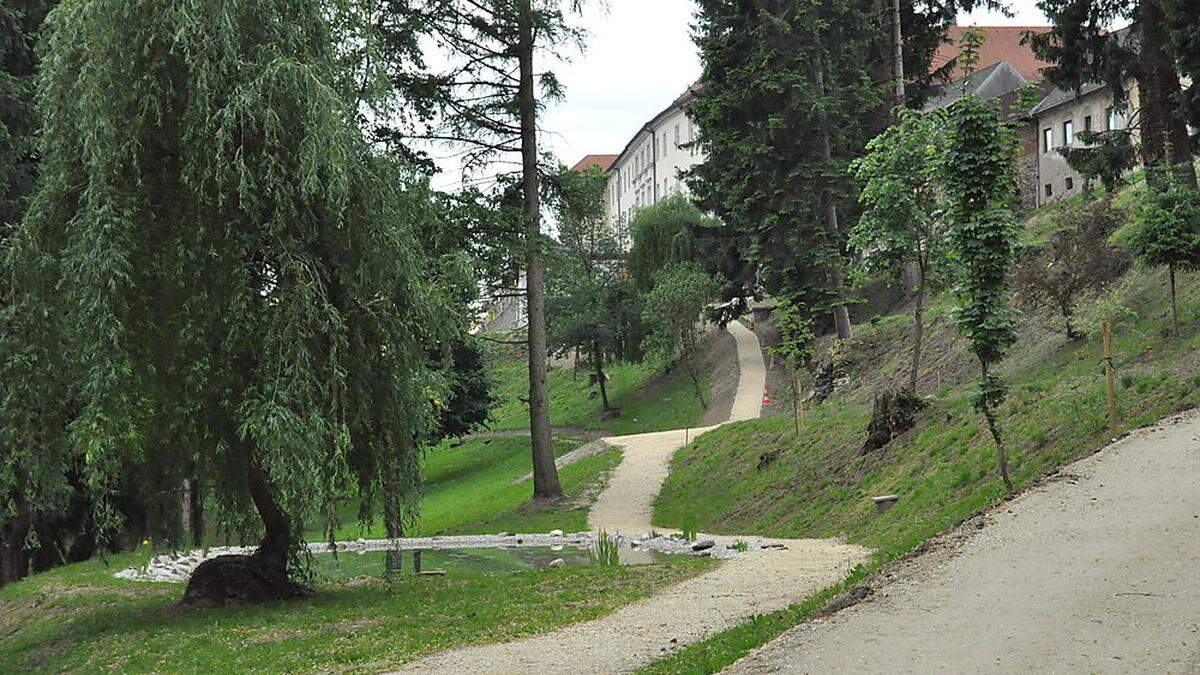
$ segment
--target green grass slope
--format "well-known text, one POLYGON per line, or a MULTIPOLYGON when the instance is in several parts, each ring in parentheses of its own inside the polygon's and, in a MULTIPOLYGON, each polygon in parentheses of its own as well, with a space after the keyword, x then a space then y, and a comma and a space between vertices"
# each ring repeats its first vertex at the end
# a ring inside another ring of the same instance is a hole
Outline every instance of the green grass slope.
POLYGON ((178 607, 182 585, 120 581, 111 576, 116 569, 145 562, 146 555, 130 554, 111 557, 108 566, 96 560, 63 567, 0 588, 0 672, 274 672, 383 671, 424 654, 464 645, 510 640, 600 616, 656 590, 709 569, 714 561, 699 559, 639 567, 587 567, 491 574, 468 573, 434 577, 403 576, 390 582, 378 578, 318 582, 315 595, 307 600, 233 609, 193 610, 178 607))
MULTIPOLYGON (((678 369, 663 375, 647 364, 620 363, 609 366, 606 371, 611 379, 606 384, 611 405, 621 411, 620 418, 601 420, 602 409, 598 387, 588 384, 588 374, 582 371, 575 375, 570 367, 551 367, 547 381, 552 425, 558 427, 576 427, 601 430, 616 435, 668 430, 696 425, 705 412, 694 396, 691 384, 686 375, 678 369)), ((528 429, 528 405, 522 400, 528 393, 527 367, 522 359, 495 359, 492 366, 500 401, 493 411, 493 429, 528 429)), ((708 382, 704 381, 701 388, 707 392, 708 382)))
MULTIPOLYGON (((447 442, 429 450, 422 464, 426 485, 418 521, 407 534, 415 536, 492 533, 504 530, 518 532, 545 532, 555 528, 570 532, 586 530, 587 498, 601 490, 605 477, 620 461, 620 451, 611 450, 564 467, 558 471, 567 499, 553 504, 531 505, 532 484, 528 481, 513 483, 530 472, 531 463, 530 440, 525 436, 473 437, 457 445, 447 442)), ((382 538, 386 535, 382 521, 377 520, 364 527, 355 521, 357 502, 349 500, 339 513, 342 523, 337 532, 337 539, 382 538)), ((556 442, 556 454, 561 455, 579 446, 581 439, 559 438, 556 442)), ((323 537, 317 529, 307 533, 310 540, 319 540, 323 537)))
MULTIPOLYGON (((870 564, 852 574, 851 583, 1004 497, 993 444, 982 418, 970 403, 977 366, 956 333, 950 315, 951 299, 941 296, 930 310, 921 391, 933 395, 917 426, 879 451, 862 454, 874 391, 903 382, 909 362, 910 319, 900 314, 859 326, 850 345, 850 384, 807 415, 807 428, 797 436, 787 415, 727 425, 677 452, 654 510, 654 524, 669 527, 691 526, 707 532, 800 537, 841 537, 877 549, 870 564), (871 496, 898 494, 900 501, 886 513, 876 515, 871 496)), ((998 413, 1017 490, 1109 443, 1100 340, 1095 336, 1068 342, 1054 317, 1029 312, 1022 317, 1021 338, 1001 368, 1011 391, 998 413)), ((1135 267, 1104 294, 1134 311, 1137 318, 1118 327, 1113 342, 1122 430, 1144 426, 1172 413, 1200 405, 1200 275, 1183 275, 1180 288, 1181 336, 1172 336, 1166 271, 1135 267)), ((646 672, 713 672, 820 608, 833 589, 809 602, 760 619, 686 649, 652 667, 646 672)), ((1053 228, 1045 214, 1035 214, 1036 237, 1053 228)))

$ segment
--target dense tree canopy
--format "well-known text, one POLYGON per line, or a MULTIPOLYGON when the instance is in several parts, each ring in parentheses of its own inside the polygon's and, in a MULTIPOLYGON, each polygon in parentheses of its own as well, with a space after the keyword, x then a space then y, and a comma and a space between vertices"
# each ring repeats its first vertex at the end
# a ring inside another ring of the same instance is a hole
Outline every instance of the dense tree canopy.
POLYGON ((24 459, 4 465, 6 482, 23 463, 55 474, 75 456, 97 504, 95 518, 102 531, 116 527, 110 503, 124 460, 158 461, 171 470, 163 479, 206 478, 215 499, 233 511, 256 507, 265 532, 256 561, 280 579, 303 524, 333 513, 332 500, 355 486, 366 501, 382 496, 399 513, 412 513, 418 481, 417 453, 445 387, 427 355, 428 344, 446 344, 456 331, 453 287, 463 284, 456 262, 416 256, 416 226, 430 217, 428 201, 401 164, 373 155, 357 124, 363 77, 385 76, 349 70, 338 49, 359 39, 363 7, 355 3, 190 0, 183 2, 65 2, 52 14, 40 92, 43 162, 38 195, 7 256, 14 276, 13 331, 4 335, 4 354, 19 354, 32 377, 6 380, 5 414, 21 420, 40 413, 30 408, 53 394, 77 402, 68 419, 23 425, 5 438, 5 452, 24 459), (47 390, 57 380, 65 391, 47 390))

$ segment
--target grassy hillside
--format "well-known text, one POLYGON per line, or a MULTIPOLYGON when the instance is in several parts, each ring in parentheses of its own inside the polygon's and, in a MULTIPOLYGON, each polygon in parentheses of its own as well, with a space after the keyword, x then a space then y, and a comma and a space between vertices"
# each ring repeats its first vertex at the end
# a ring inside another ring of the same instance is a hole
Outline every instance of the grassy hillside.
MULTIPOLYGON (((697 425, 704 412, 693 393, 691 384, 684 373, 678 370, 663 375, 647 364, 619 363, 605 369, 611 379, 606 383, 610 403, 622 413, 618 419, 601 420, 602 409, 598 387, 588 384, 588 373, 582 371, 576 374, 569 365, 550 368, 548 383, 552 426, 603 430, 615 435, 667 430, 697 425)), ((521 398, 527 397, 528 387, 527 367, 522 357, 511 355, 494 357, 492 367, 500 402, 494 410, 492 427, 496 429, 528 429, 528 406, 521 398)), ((706 380, 701 386, 706 393, 709 385, 706 380)))
MULTIPOLYGON (((412 536, 489 533, 504 530, 522 532, 545 532, 550 530, 579 531, 586 529, 587 497, 599 491, 607 474, 620 462, 620 452, 613 450, 590 457, 560 469, 559 476, 568 499, 558 504, 534 506, 528 504, 532 491, 531 482, 513 482, 528 474, 531 466, 530 439, 518 436, 473 437, 458 444, 444 443, 428 452, 422 464, 426 484, 418 521, 408 534, 412 536)), ((357 503, 350 499, 338 514, 343 524, 337 532, 339 539, 382 538, 386 535, 382 521, 377 521, 364 528, 355 521, 357 503)), ((579 446, 583 439, 565 437, 556 439, 556 454, 561 455, 579 446)), ((308 532, 309 539, 322 539, 319 529, 308 532)))
POLYGON ((382 671, 424 654, 463 645, 509 640, 603 615, 620 606, 710 568, 714 561, 701 559, 639 567, 597 567, 536 570, 498 574, 458 574, 441 577, 402 576, 396 580, 364 579, 318 582, 316 594, 308 600, 234 609, 186 610, 178 607, 182 585, 120 581, 111 577, 114 570, 144 562, 147 555, 131 554, 111 557, 108 566, 96 560, 63 567, 0 588, 0 672, 293 672, 361 670, 382 671))
MULTIPOLYGON (((951 298, 939 297, 930 313, 920 392, 932 396, 916 427, 881 450, 862 454, 874 392, 903 382, 909 362, 909 316, 888 316, 856 327, 856 336, 847 347, 849 384, 808 414, 806 430, 797 437, 787 415, 734 424, 705 435, 675 455, 668 480, 655 506, 654 524, 670 527, 693 526, 707 532, 806 537, 840 536, 878 550, 871 563, 851 577, 856 581, 925 540, 1005 497, 991 438, 970 401, 977 366, 957 335, 950 316, 951 298), (885 514, 876 514, 871 496, 898 494, 900 501, 885 514)), ((1011 391, 999 414, 1017 490, 1109 442, 1099 338, 1067 341, 1054 317, 1034 312, 1021 317, 1020 339, 1001 368, 1011 391)), ((1106 302, 1114 301, 1136 312, 1136 319, 1119 326, 1113 342, 1122 430, 1135 428, 1200 403, 1200 276, 1182 275, 1180 299, 1182 335, 1172 336, 1166 271, 1135 267, 1103 294, 1106 302)), ((829 593, 806 604, 762 619, 688 649, 650 669, 654 672, 702 672, 717 669, 818 609, 829 593)), ((1072 206, 1035 214, 1028 224, 1028 240, 1041 239, 1055 228, 1054 214, 1072 206)), ((1100 303, 1094 298, 1084 305, 1084 322, 1100 303)))

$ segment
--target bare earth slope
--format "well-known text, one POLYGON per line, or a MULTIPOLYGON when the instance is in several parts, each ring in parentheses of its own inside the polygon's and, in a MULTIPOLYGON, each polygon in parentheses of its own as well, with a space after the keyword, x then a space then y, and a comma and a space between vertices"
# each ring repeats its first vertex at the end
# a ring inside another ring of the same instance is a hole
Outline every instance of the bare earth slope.
POLYGON ((798 626, 732 666, 730 671, 817 673, 882 672, 904 673, 1125 672, 1200 673, 1200 414, 1193 412, 1136 432, 1095 455, 1068 466, 1060 478, 1032 490, 943 538, 952 542, 904 564, 893 579, 860 604, 827 618, 798 626))

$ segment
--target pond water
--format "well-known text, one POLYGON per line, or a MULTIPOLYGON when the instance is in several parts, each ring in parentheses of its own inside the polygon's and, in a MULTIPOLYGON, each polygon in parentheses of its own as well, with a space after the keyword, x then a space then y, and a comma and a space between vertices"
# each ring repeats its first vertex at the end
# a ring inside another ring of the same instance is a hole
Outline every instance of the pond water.
MULTIPOLYGON (((595 561, 588 549, 568 546, 555 550, 551 547, 476 548, 409 550, 397 552, 382 551, 327 553, 313 554, 314 571, 318 578, 333 581, 365 576, 386 576, 388 554, 398 557, 402 574, 412 574, 416 572, 415 560, 419 559, 420 570, 424 572, 443 571, 448 574, 512 572, 548 568, 553 561, 561 559, 564 565, 573 567, 594 565, 595 561)), ((620 554, 621 564, 649 564, 667 561, 679 556, 648 551, 631 551, 622 547, 620 554)))

